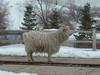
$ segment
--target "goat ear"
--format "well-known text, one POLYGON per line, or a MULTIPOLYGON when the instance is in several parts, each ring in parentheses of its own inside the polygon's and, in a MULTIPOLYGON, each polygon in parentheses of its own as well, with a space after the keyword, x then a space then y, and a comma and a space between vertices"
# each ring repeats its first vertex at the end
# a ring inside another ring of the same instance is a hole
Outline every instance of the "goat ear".
POLYGON ((62 23, 61 22, 58 26, 59 26, 59 28, 65 27, 67 26, 62 23))

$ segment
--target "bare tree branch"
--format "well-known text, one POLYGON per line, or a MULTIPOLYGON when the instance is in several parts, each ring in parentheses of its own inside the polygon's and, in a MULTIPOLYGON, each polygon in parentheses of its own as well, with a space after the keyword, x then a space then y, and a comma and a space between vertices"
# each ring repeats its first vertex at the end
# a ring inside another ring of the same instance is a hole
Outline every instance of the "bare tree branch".
POLYGON ((37 0, 38 3, 40 7, 41 12, 39 13, 41 13, 41 17, 43 21, 44 25, 46 21, 47 20, 45 20, 43 8, 43 4, 42 0, 37 0))

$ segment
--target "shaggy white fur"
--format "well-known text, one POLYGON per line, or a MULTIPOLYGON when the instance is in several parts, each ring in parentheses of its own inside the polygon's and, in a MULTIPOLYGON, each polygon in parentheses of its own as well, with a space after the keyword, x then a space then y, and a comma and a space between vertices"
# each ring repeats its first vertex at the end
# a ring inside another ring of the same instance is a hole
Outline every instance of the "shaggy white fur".
POLYGON ((59 48, 61 44, 62 43, 66 40, 68 39, 69 35, 69 31, 70 31, 69 27, 65 26, 62 27, 57 30, 58 31, 52 32, 47 32, 33 31, 25 32, 23 35, 23 39, 25 46, 25 48, 27 55, 29 61, 33 61, 35 59, 32 58, 32 54, 33 52, 38 53, 48 53, 48 61, 51 61, 51 56, 54 52, 55 53, 59 51, 59 48))

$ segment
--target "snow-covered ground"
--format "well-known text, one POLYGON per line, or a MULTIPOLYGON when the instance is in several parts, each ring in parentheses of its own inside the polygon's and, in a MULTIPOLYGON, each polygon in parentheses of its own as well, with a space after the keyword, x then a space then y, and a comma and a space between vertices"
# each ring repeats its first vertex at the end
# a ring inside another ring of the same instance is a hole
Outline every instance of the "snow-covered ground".
MULTIPOLYGON (((78 58, 76 57, 81 58, 100 58, 100 50, 98 49, 95 51, 94 51, 90 48, 77 48, 69 47, 61 46, 60 51, 52 56, 53 57, 71 57, 78 58)), ((23 44, 16 44, 16 45, 2 46, 0 48, 0 55, 11 55, 14 56, 12 55, 19 56, 26 56, 26 54, 25 49, 23 44)), ((38 54, 33 53, 33 56, 47 56, 47 54, 42 54, 38 53, 38 54)))
POLYGON ((16 73, 5 71, 0 71, 0 75, 37 75, 39 74, 35 74, 23 73, 16 73))

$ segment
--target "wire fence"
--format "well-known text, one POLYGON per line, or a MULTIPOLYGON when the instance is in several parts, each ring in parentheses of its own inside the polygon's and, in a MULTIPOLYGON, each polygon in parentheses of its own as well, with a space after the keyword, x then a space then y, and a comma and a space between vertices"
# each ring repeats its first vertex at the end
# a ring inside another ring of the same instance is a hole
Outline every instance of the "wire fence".
MULTIPOLYGON (((13 44, 23 43, 22 36, 23 33, 27 31, 17 30, 6 30, 4 31, 0 31, 0 45, 13 44)), ((96 31, 94 28, 92 31, 75 31, 75 33, 80 33, 78 32, 85 33, 92 33, 92 40, 71 40, 66 42, 77 43, 91 43, 92 45, 93 50, 96 50, 96 44, 99 43, 100 43, 100 40, 99 42, 96 38, 96 34, 99 33, 100 33, 100 31, 96 31)), ((65 44, 66 44, 66 43, 65 42, 65 44)))

